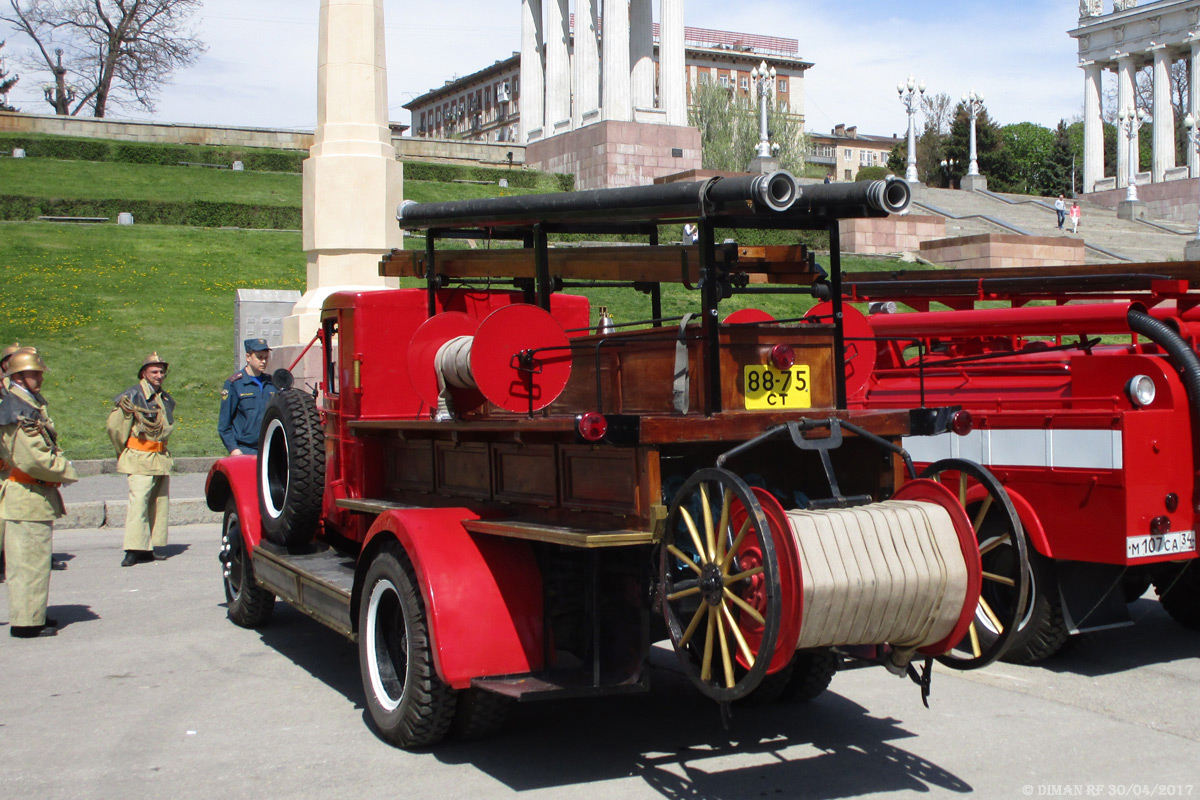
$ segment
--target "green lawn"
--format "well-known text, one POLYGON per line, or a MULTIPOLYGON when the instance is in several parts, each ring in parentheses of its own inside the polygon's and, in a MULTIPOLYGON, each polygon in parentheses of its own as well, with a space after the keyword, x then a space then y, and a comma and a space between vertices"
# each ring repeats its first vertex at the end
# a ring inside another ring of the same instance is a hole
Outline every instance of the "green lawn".
POLYGON ((178 401, 178 426, 170 444, 175 455, 213 455, 222 452, 215 430, 221 384, 233 370, 233 322, 235 291, 239 288, 305 289, 305 258, 298 233, 193 229, 168 226, 79 226, 38 223, 0 223, 0 269, 6 277, 0 300, 0 341, 36 345, 41 349, 50 369, 44 389, 66 450, 72 458, 112 457, 103 426, 114 396, 134 382, 143 357, 155 348, 171 365, 166 385, 178 401))
MULTIPOLYGON (((106 162, 66 161, 44 158, 6 159, 0 159, 0 193, 20 196, 87 200, 115 198, 159 202, 170 202, 183 200, 238 203, 248 205, 300 207, 302 194, 301 176, 296 174, 222 170, 199 167, 174 167, 106 162)), ((419 202, 470 199, 508 194, 529 194, 535 191, 481 184, 405 181, 405 197, 419 202)))
POLYGON ((301 201, 301 177, 293 174, 223 170, 197 167, 173 167, 103 162, 65 161, 44 158, 6 159, 0 161, 0 193, 34 197, 73 199, 119 198, 129 200, 171 202, 185 199, 216 202, 231 201, 250 205, 299 206, 301 201))

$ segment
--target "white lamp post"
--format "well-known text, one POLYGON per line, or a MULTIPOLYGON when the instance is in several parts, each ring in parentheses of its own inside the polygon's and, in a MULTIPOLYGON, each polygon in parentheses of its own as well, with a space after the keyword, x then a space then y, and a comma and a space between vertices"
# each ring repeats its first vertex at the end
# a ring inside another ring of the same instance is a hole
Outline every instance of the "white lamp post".
POLYGON ((983 107, 984 95, 972 88, 969 93, 963 95, 962 100, 967 106, 970 124, 969 132, 969 157, 968 176, 978 176, 977 148, 976 125, 977 117, 983 107))
POLYGON ((769 142, 768 119, 768 100, 775 91, 776 69, 768 66, 764 60, 759 67, 751 70, 751 78, 758 95, 760 110, 760 141, 757 147, 757 158, 770 158, 772 154, 772 148, 769 142))
MULTIPOLYGON (((1192 147, 1200 154, 1200 129, 1197 128, 1197 121, 1193 115, 1189 114, 1185 117, 1184 124, 1188 133, 1188 137, 1192 147)), ((1200 221, 1198 221, 1197 236, 1197 240, 1200 240, 1200 221)))
POLYGON ((908 146, 907 165, 905 179, 912 184, 918 181, 918 176, 916 164, 916 145, 915 118, 918 108, 918 96, 923 96, 926 87, 923 81, 918 83, 911 74, 905 82, 897 84, 897 89, 900 100, 905 107, 908 115, 908 146))
POLYGON ((1142 109, 1125 108, 1118 113, 1118 121, 1127 139, 1129 147, 1129 170, 1126 202, 1138 202, 1136 183, 1136 176, 1139 164, 1137 149, 1137 133, 1146 119, 1146 112, 1142 109))

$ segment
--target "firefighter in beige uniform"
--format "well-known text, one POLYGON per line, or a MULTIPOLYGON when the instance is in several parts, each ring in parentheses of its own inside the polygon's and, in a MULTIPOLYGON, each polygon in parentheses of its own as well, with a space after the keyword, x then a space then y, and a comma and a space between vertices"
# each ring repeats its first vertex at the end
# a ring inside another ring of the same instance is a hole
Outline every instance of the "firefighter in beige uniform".
MULTIPOLYGON (((4 375, 10 358, 20 347, 19 343, 14 343, 0 352, 0 402, 2 402, 8 391, 10 380, 4 375)), ((5 581, 4 533, 5 529, 4 520, 0 518, 0 582, 5 581)), ((0 458, 0 482, 8 478, 8 464, 0 458)))
POLYGON ((0 456, 9 466, 9 474, 0 486, 0 517, 6 521, 5 543, 11 636, 22 638, 54 634, 56 622, 46 618, 51 562, 53 521, 65 513, 58 487, 79 480, 76 471, 57 443, 57 436, 40 391, 46 366, 35 351, 26 350, 15 353, 9 360, 5 376, 11 379, 9 390, 0 405, 0 456))
POLYGON ((107 419, 107 432, 118 454, 117 471, 128 475, 129 497, 124 539, 125 556, 120 564, 125 567, 162 558, 155 555, 153 547, 165 547, 168 538, 169 476, 174 464, 166 445, 174 424, 174 400, 162 387, 168 366, 155 352, 145 359, 138 373, 139 383, 114 398, 115 406, 107 419))

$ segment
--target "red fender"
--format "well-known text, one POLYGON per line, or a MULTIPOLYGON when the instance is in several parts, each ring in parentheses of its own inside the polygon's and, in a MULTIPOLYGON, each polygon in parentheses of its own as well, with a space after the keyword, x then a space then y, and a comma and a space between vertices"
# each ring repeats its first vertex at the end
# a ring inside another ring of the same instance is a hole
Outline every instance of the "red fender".
POLYGON ((257 489, 257 455, 242 455, 220 458, 211 466, 206 482, 206 503, 211 511, 223 512, 230 496, 234 498, 247 551, 252 553, 261 541, 262 535, 257 489))
MULTIPOLYGON (((1037 513, 1031 504, 1024 497, 1009 486, 1004 486, 1016 511, 1030 543, 1039 554, 1053 558, 1053 554, 1048 537, 1037 513)), ((968 489, 967 502, 969 503, 983 499, 986 491, 983 487, 976 485, 968 489)))
POLYGON ((529 542, 467 532, 461 522, 480 518, 478 514, 465 508, 390 510, 377 517, 368 533, 363 552, 368 552, 375 537, 392 535, 404 549, 414 568, 426 608, 435 665, 442 680, 457 690, 468 688, 473 677, 529 673, 543 666, 543 618, 541 577, 529 542))

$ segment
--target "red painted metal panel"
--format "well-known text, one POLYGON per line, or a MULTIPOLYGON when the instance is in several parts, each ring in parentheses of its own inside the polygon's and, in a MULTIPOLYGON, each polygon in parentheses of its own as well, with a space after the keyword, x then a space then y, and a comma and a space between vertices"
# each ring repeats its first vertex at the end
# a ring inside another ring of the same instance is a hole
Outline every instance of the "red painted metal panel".
POLYGON ((368 544, 379 536, 393 536, 403 547, 415 569, 427 612, 436 666, 442 679, 457 690, 469 687, 472 678, 527 673, 543 667, 542 582, 531 548, 527 542, 468 533, 460 523, 480 518, 478 514, 465 508, 391 510, 377 517, 368 535, 368 544))
POLYGON ((262 537, 257 488, 257 455, 240 455, 218 459, 211 467, 206 482, 206 496, 209 508, 215 511, 223 511, 227 499, 232 496, 235 502, 248 552, 258 545, 262 537))

